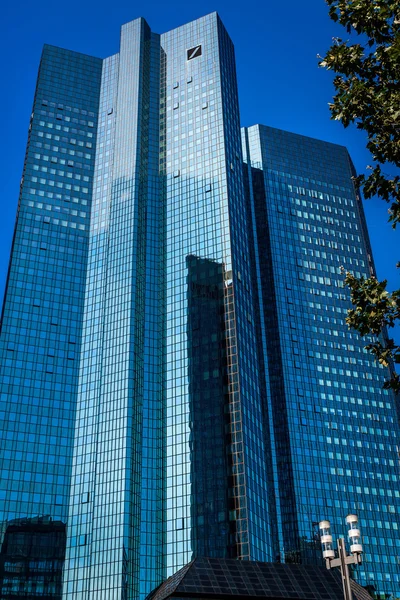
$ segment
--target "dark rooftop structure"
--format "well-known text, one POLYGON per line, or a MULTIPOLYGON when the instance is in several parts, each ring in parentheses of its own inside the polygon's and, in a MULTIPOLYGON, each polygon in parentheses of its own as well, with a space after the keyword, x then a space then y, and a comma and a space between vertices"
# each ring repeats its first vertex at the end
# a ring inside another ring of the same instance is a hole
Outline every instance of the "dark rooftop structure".
MULTIPOLYGON (((269 563, 213 558, 196 558, 176 573, 148 595, 147 600, 186 599, 219 600, 231 598, 240 598, 250 600, 264 598, 280 600, 343 600, 343 591, 340 574, 337 570, 328 570, 323 567, 308 565, 269 563)), ((352 581, 353 600, 371 600, 371 597, 366 590, 357 583, 352 581)))

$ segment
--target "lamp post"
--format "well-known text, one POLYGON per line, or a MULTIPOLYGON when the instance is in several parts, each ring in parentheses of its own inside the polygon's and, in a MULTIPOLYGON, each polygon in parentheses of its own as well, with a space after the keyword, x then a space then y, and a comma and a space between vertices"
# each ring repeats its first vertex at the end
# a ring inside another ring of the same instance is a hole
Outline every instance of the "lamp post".
POLYGON ((331 569, 336 567, 340 567, 342 578, 344 600, 352 600, 352 595, 350 583, 350 576, 348 566, 350 564, 361 564, 362 560, 361 555, 363 551, 360 532, 358 525, 358 516, 351 514, 346 517, 346 522, 349 528, 348 533, 350 544, 350 555, 347 554, 344 537, 337 540, 338 554, 337 558, 335 555, 330 527, 330 522, 326 520, 319 522, 323 559, 324 557, 327 569, 331 569))

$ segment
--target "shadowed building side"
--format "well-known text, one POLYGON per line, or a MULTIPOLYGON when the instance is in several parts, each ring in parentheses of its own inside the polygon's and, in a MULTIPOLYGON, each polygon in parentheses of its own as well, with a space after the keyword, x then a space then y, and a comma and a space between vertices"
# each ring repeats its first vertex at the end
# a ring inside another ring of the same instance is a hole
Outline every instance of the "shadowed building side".
POLYGON ((229 448, 227 386, 227 357, 224 306, 224 270, 223 265, 211 260, 189 255, 186 260, 188 271, 188 357, 191 437, 189 442, 191 451, 192 505, 191 526, 194 556, 228 556, 235 555, 235 535, 230 530, 228 502, 228 452, 229 448))

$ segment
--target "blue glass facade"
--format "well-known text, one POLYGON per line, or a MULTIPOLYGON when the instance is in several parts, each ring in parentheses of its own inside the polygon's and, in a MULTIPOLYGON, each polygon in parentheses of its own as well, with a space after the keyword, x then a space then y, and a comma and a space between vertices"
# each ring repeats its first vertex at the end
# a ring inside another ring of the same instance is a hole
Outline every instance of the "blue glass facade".
POLYGON ((163 396, 162 392, 163 306, 163 231, 162 180, 159 175, 159 142, 160 52, 159 35, 152 34, 144 19, 138 19, 122 27, 120 53, 104 61, 100 99, 98 152, 96 156, 94 193, 89 245, 88 272, 83 321, 82 356, 78 392, 78 401, 64 585, 64 598, 136 598, 147 593, 162 579, 163 507, 163 396))
MULTIPOLYGON (((31 120, 14 237, 2 317, 0 341, 1 398, 0 411, 1 448, 0 455, 0 553, 4 555, 14 545, 9 542, 29 528, 31 539, 47 539, 46 535, 56 535, 63 523, 65 533, 70 483, 82 324, 82 312, 86 272, 89 227, 101 68, 101 60, 45 45, 41 61, 31 120), (46 523, 46 534, 32 525, 35 519, 46 523)), ((9 576, 7 560, 2 565, 0 596, 5 597, 33 593, 32 582, 27 579, 16 580, 14 572, 25 572, 23 561, 11 570, 14 574, 9 576)), ((33 576, 37 593, 59 596, 60 586, 43 574, 47 569, 42 564, 42 576, 33 576)), ((43 552, 50 571, 51 553, 43 552)), ((65 546, 58 557, 65 554, 65 546)), ((35 561, 39 554, 32 553, 35 561)), ((26 556, 24 549, 19 555, 26 556)))
POLYGON ((349 304, 349 293, 343 286, 342 266, 358 275, 370 276, 374 270, 360 197, 351 180, 354 169, 345 147, 258 125, 242 130, 243 149, 249 186, 249 201, 255 217, 252 226, 259 278, 259 298, 262 338, 269 391, 268 397, 274 424, 274 480, 281 518, 281 549, 288 560, 315 561, 314 526, 321 518, 329 519, 335 536, 347 536, 344 518, 349 513, 358 514, 361 523, 365 552, 363 564, 354 575, 362 585, 373 585, 378 592, 398 595, 400 584, 398 560, 400 541, 398 532, 400 504, 399 475, 399 426, 395 402, 391 392, 381 388, 388 371, 376 363, 364 349, 365 341, 349 331, 344 321, 349 304))
POLYGON ((398 493, 398 431, 393 398, 381 389, 385 371, 373 364, 359 340, 343 325, 348 299, 342 285, 341 266, 367 274, 373 267, 360 201, 351 185, 351 163, 344 148, 260 126, 240 130, 234 47, 216 12, 167 33, 154 34, 142 18, 122 26, 120 52, 103 60, 45 46, 38 79, 0 335, 2 382, 1 410, 2 448, 0 582, 2 594, 28 593, 67 600, 141 600, 158 584, 197 556, 266 561, 283 560, 318 561, 311 533, 314 521, 330 517, 335 534, 344 533, 342 523, 346 512, 356 512, 362 521, 367 560, 358 575, 361 583, 375 584, 379 591, 398 591, 396 563, 398 493), (372 557, 380 555, 384 570, 372 565, 372 557), (16 567, 21 551, 26 562, 16 567), (24 578, 14 574, 24 567, 24 578))
POLYGON ((161 36, 152 33, 143 18, 122 27, 120 54, 103 61, 87 274, 64 585, 65 598, 109 598, 111 592, 122 598, 144 597, 161 580, 187 563, 194 554, 266 559, 273 557, 270 529, 268 483, 263 465, 269 460, 261 406, 257 399, 260 380, 255 356, 256 339, 251 288, 243 282, 251 278, 245 211, 238 105, 233 46, 216 13, 161 36), (205 438, 205 428, 217 417, 214 432, 205 438), (198 335, 200 321, 209 327, 209 335, 198 335), (251 498, 246 491, 246 482, 256 491, 251 498), (209 285, 211 298, 200 300, 209 285), (240 283, 234 280, 237 267, 240 283))
POLYGON ((256 350, 257 342, 251 284, 250 246, 247 235, 236 76, 233 45, 218 16, 214 13, 161 36, 161 44, 166 56, 166 150, 165 165, 166 187, 166 339, 165 343, 166 461, 166 574, 170 575, 190 561, 194 553, 251 559, 268 560, 273 556, 268 479, 266 467, 270 460, 262 405, 260 401, 260 378, 256 350), (205 429, 211 436, 210 422, 223 414, 223 423, 214 425, 213 444, 208 443, 205 429), (201 47, 201 54, 189 60, 187 51, 201 47), (195 422, 191 417, 200 413, 204 420, 195 422), (189 339, 198 345, 191 347, 189 339), (215 481, 221 488, 216 492, 215 481))

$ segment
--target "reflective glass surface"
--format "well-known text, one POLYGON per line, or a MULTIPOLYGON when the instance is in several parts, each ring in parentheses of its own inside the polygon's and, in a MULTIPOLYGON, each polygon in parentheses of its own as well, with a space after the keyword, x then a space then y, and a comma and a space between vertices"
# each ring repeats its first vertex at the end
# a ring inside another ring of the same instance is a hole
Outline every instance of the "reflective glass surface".
POLYGON ((162 579, 163 521, 163 453, 162 449, 163 417, 162 370, 163 295, 162 280, 163 255, 162 186, 158 172, 159 148, 160 45, 158 35, 152 34, 144 19, 138 19, 123 26, 120 53, 103 61, 99 116, 99 136, 96 160, 83 328, 81 365, 79 377, 78 402, 64 586, 64 597, 74 599, 138 598, 146 594, 162 579))
POLYGON ((348 290, 344 289, 342 268, 367 277, 375 272, 360 197, 351 180, 354 170, 346 148, 264 126, 258 125, 243 130, 243 145, 250 183, 250 201, 254 215, 253 237, 259 268, 258 289, 265 361, 274 426, 275 483, 281 517, 281 550, 287 561, 317 562, 320 552, 315 543, 315 522, 329 518, 333 535, 347 537, 346 514, 358 514, 365 552, 363 565, 356 570, 355 577, 363 585, 373 585, 378 593, 398 595, 400 587, 398 562, 400 493, 398 469, 399 427, 394 397, 390 391, 381 389, 388 372, 363 349, 366 341, 347 329, 344 318, 350 305, 348 290))
POLYGON ((269 457, 260 384, 246 219, 234 53, 232 43, 217 14, 213 13, 161 36, 161 45, 166 56, 166 147, 165 164, 166 186, 166 307, 165 376, 166 406, 166 549, 167 575, 171 574, 198 554, 267 560, 273 557, 267 468, 269 457))
POLYGON ((312 522, 330 518, 335 535, 343 534, 346 511, 359 514, 367 557, 357 576, 380 591, 397 593, 398 457, 399 432, 392 395, 381 388, 385 373, 363 350, 363 343, 343 325, 348 302, 340 266, 365 274, 374 271, 360 199, 351 184, 352 166, 345 148, 260 126, 240 130, 234 47, 218 15, 213 13, 162 35, 153 33, 143 18, 122 26, 120 53, 102 60, 47 46, 43 52, 30 130, 1 328, 1 474, 0 583, 3 593, 33 593, 66 600, 140 600, 165 579, 197 556, 258 561, 319 562, 312 522))
MULTIPOLYGON (((60 580, 60 562, 65 552, 65 524, 67 518, 71 469, 71 454, 74 431, 87 251, 101 66, 101 60, 45 45, 41 61, 31 120, 14 237, 2 317, 0 341, 0 371, 1 388, 0 411, 1 448, 0 453, 0 553, 4 556, 0 569, 7 569, 7 560, 15 561, 14 540, 22 536, 20 551, 28 562, 31 548, 33 561, 40 559, 39 547, 51 538, 52 522, 55 530, 63 525, 63 534, 53 536, 54 554, 44 549, 44 559, 58 557, 53 564, 60 580)), ((7 573, 0 573, 1 596, 11 589, 27 596, 35 590, 37 596, 60 598, 60 582, 39 574, 32 566, 32 579, 27 578, 23 567, 20 580, 15 571, 8 589, 7 573)))

